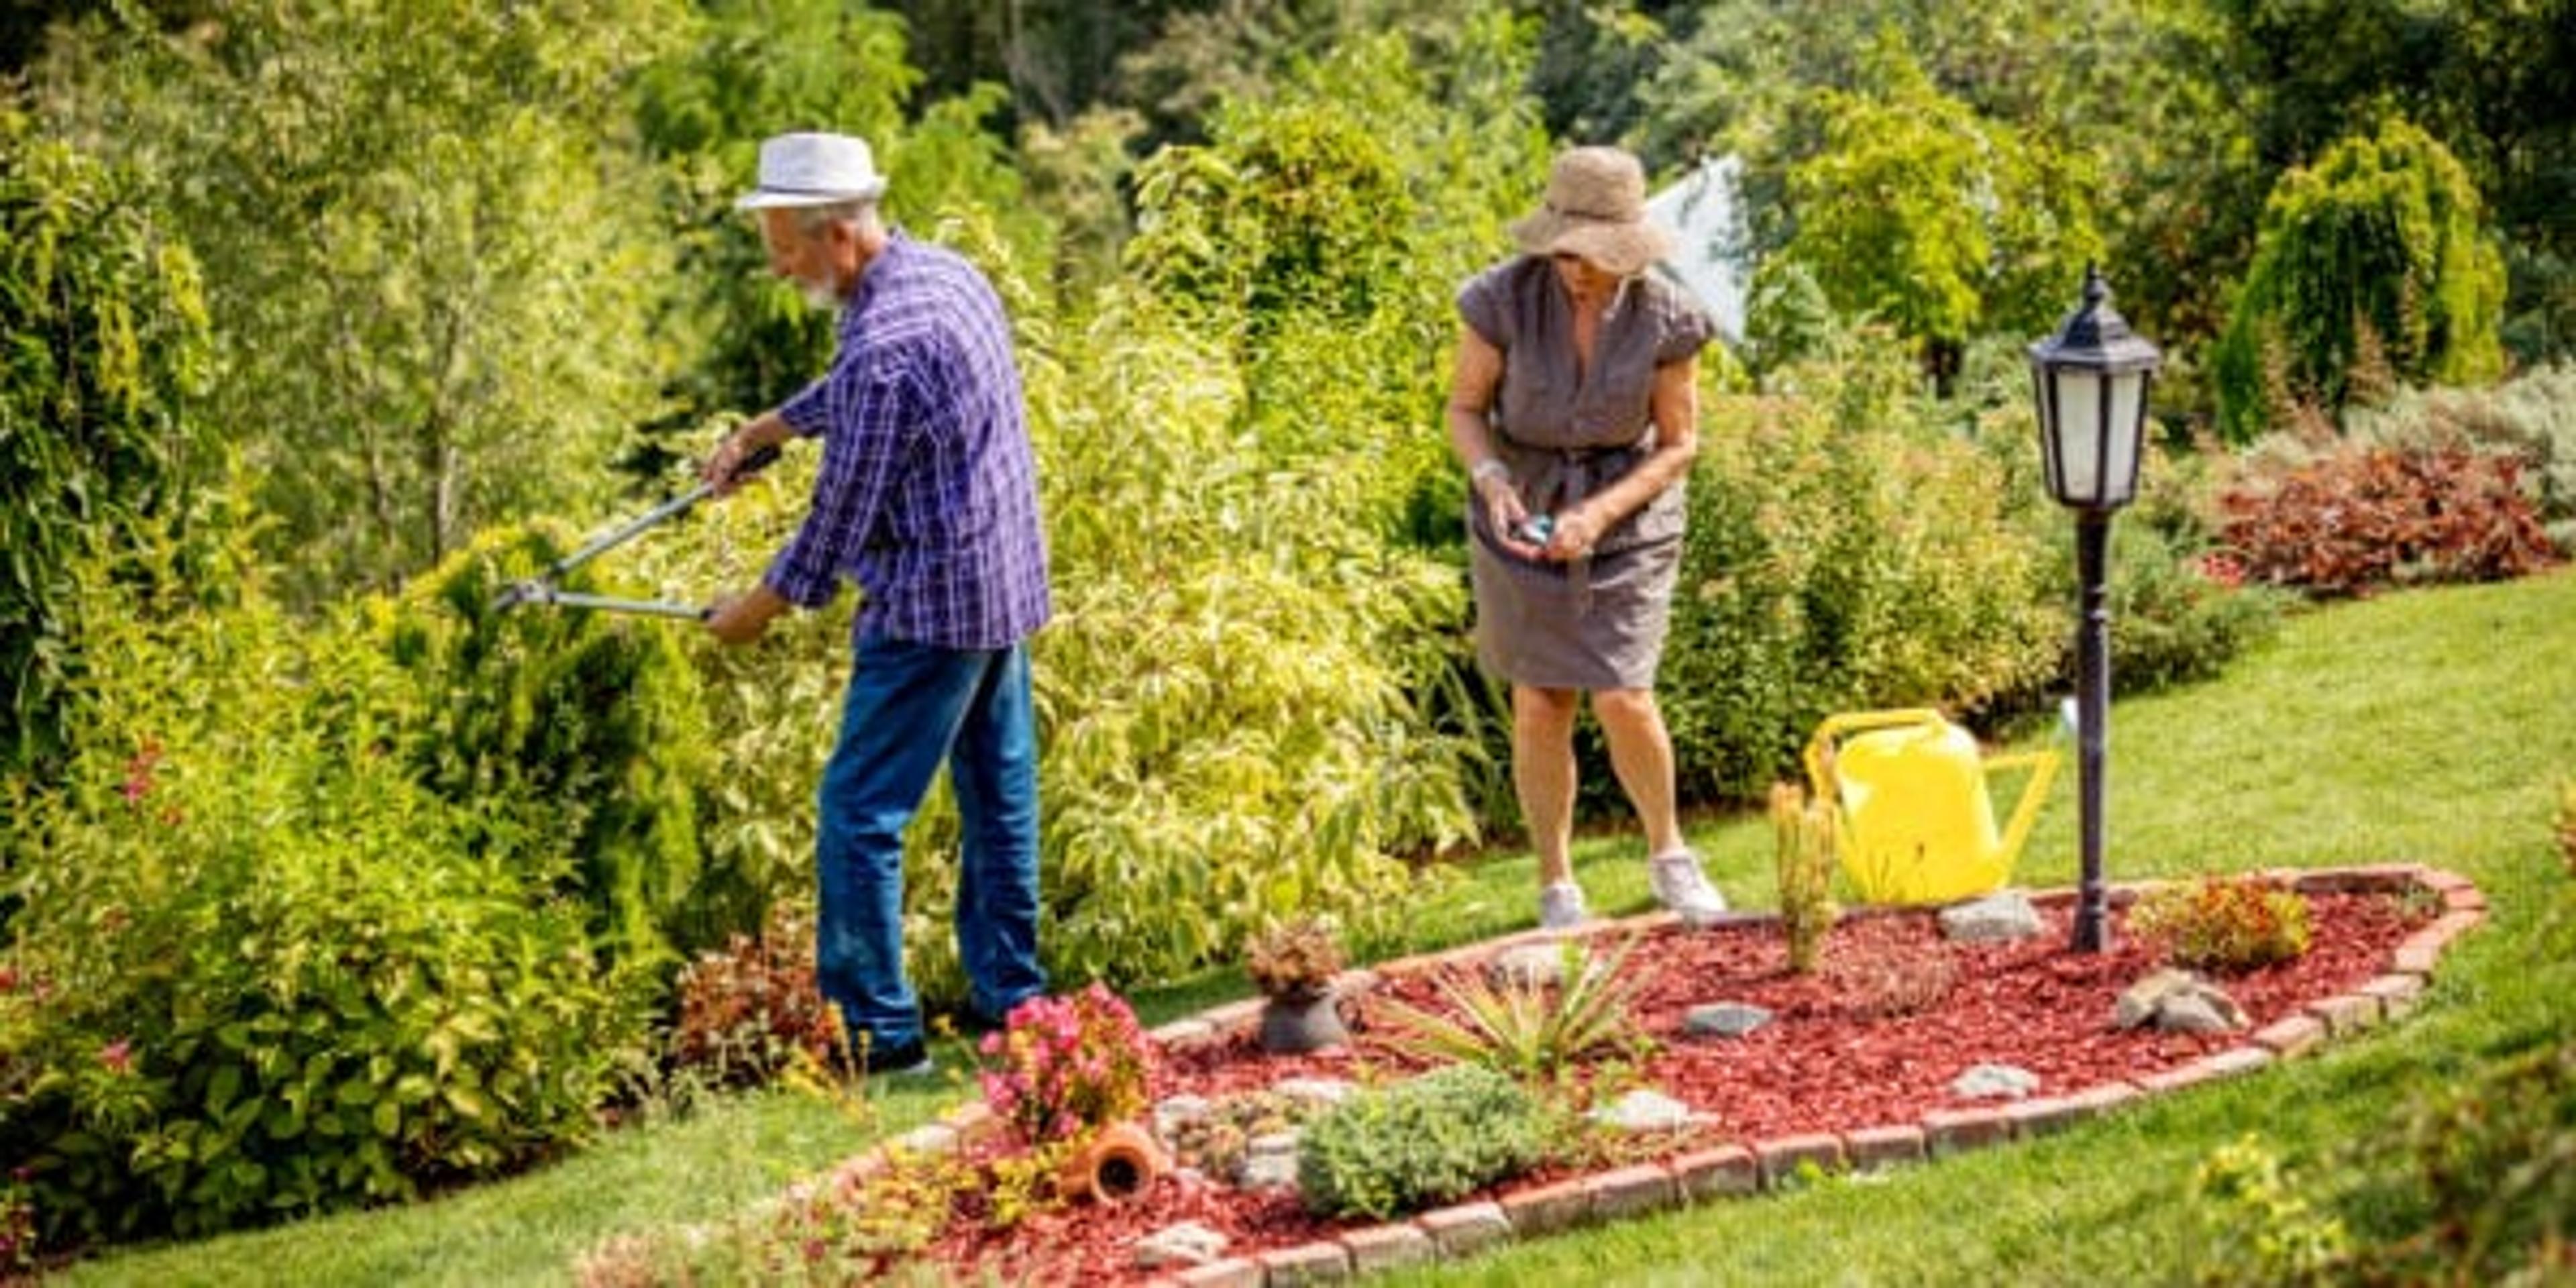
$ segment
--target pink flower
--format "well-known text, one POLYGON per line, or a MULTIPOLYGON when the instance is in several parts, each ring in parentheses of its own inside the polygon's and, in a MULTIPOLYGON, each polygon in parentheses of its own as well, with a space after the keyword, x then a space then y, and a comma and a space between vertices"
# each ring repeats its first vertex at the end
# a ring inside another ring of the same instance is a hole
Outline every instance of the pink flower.
POLYGON ((97 1057, 102 1066, 119 1076, 132 1072, 133 1056, 130 1039, 121 1038, 101 1049, 97 1057))

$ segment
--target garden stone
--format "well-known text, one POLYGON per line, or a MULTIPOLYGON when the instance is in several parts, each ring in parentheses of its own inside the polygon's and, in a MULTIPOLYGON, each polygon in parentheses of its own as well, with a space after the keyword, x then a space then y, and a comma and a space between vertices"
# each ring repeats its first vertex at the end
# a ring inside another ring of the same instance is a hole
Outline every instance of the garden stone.
POLYGON ((1350 1096, 1355 1089, 1354 1084, 1344 1079, 1308 1077, 1284 1079, 1272 1087, 1272 1092, 1302 1106, 1314 1108, 1327 1108, 1340 1104, 1350 1096))
POLYGON ((1980 1063, 1961 1073, 1950 1085, 1951 1093, 1956 1097, 1973 1100, 1995 1098, 2022 1099, 2038 1089, 2040 1080, 2038 1076, 2026 1070, 2010 1065, 1980 1063))
POLYGON ((1182 1222, 1142 1238, 1135 1245, 1134 1265, 1142 1269, 1155 1269, 1178 1264, 1194 1266, 1212 1263, 1220 1257, 1229 1241, 1225 1235, 1196 1222, 1182 1222))
POLYGON ((1157 1103, 1153 1109, 1154 1128, 1158 1137, 1166 1141, 1175 1140, 1182 1129, 1207 1120, 1214 1107, 1206 1097, 1186 1094, 1169 1097, 1157 1103))
POLYGON ((2190 972, 2168 968, 2155 971, 2124 990, 2115 1004, 2114 1024, 2125 1030, 2151 1023, 2168 1030, 2191 1032, 2219 1032, 2241 1027, 2245 1021, 2242 1011, 2226 994, 2190 972), (2178 1026, 2211 1024, 2214 1020, 2216 1027, 2184 1028, 2178 1026))
POLYGON ((1741 1037, 1770 1022, 1773 1017, 1773 1011, 1753 1004, 1737 1002, 1721 1002, 1692 1007, 1685 1015, 1684 1027, 1686 1034, 1696 1037, 1741 1037))
POLYGON ((1495 986, 1530 988, 1561 984, 1563 980, 1563 947, 1555 942, 1521 944, 1497 954, 1487 968, 1489 978, 1495 986))
POLYGON ((2225 1033, 2237 1027, 2223 1015, 2210 997, 2197 993, 2180 993, 2167 998, 2157 1011, 2156 1024, 2160 1030, 2193 1034, 2225 1033))
POLYGON ((1608 1105, 1596 1108, 1591 1115, 1594 1121, 1614 1129, 1631 1133, 1682 1129, 1693 1124, 1698 1118, 1686 1104, 1652 1089, 1641 1088, 1627 1093, 1608 1105))
POLYGON ((1240 1186, 1246 1189, 1294 1189, 1297 1185, 1297 1133, 1288 1132, 1259 1136, 1249 1142, 1240 1175, 1240 1186))
POLYGON ((2007 890, 1970 902, 1943 909, 1938 917, 1946 939, 1957 942, 1998 942, 2030 938, 2041 933, 2042 925, 2036 910, 2026 895, 2019 891, 2007 890))

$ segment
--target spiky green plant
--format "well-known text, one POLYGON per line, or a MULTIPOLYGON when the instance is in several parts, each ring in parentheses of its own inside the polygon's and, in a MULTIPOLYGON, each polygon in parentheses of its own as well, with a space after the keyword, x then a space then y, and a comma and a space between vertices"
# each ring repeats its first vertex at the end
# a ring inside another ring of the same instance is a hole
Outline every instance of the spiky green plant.
POLYGON ((1790 969, 1801 975, 1815 972, 1822 945, 1839 912, 1829 894, 1835 854, 1835 817, 1830 801, 1809 801, 1802 789, 1792 783, 1777 783, 1771 790, 1769 812, 1774 827, 1782 924, 1790 969))
POLYGON ((1385 1032, 1375 1043, 1391 1052, 1436 1065, 1451 1063, 1482 1065, 1527 1083, 1549 1080, 1591 1057, 1618 1052, 1641 1053, 1648 1042, 1635 1027, 1630 1008, 1642 983, 1621 973, 1639 940, 1632 936, 1608 961, 1595 961, 1582 941, 1569 938, 1561 944, 1561 983, 1516 976, 1499 982, 1484 974, 1445 973, 1434 978, 1443 1006, 1423 1009, 1389 997, 1376 1004, 1385 1032))

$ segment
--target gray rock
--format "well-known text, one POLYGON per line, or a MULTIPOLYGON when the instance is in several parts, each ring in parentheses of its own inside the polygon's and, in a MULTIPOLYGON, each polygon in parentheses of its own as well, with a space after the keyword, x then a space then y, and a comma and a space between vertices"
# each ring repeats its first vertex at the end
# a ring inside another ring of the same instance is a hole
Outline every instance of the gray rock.
POLYGON ((1691 1007, 1684 1017, 1684 1030, 1688 1035, 1698 1037, 1740 1037, 1757 1029, 1771 1021, 1774 1012, 1762 1007, 1742 1002, 1720 1002, 1691 1007))
POLYGON ((1962 1099, 2023 1099, 2039 1088, 2040 1078, 2027 1070, 2008 1065, 1981 1063, 1964 1070, 1950 1085, 1951 1094, 1962 1099))
POLYGON ((1590 1116, 1597 1122, 1617 1130, 1628 1132, 1676 1130, 1690 1126, 1698 1121, 1698 1116, 1685 1104, 1655 1090, 1642 1088, 1626 1093, 1608 1105, 1596 1107, 1590 1116))
POLYGON ((1238 1184, 1247 1190, 1295 1189, 1298 1184, 1297 1152, 1294 1134, 1259 1138, 1249 1148, 1240 1169, 1238 1184), (1285 1148, 1264 1148, 1265 1142, 1286 1141, 1285 1148))
POLYGON ((1213 1109, 1211 1102, 1204 1097, 1184 1094, 1166 1098, 1155 1105, 1152 1112, 1155 1132, 1160 1139, 1167 1141, 1174 1139, 1182 1127, 1207 1120, 1213 1109))
POLYGON ((2210 998, 2197 993, 2179 993, 2166 999, 2157 1012, 2156 1025, 2161 1030, 2197 1034, 2226 1032, 2236 1027, 2219 1010, 2210 998))
POLYGON ((2152 1024, 2163 1030, 2197 1033, 2225 1032, 2244 1026, 2246 1019, 2240 1007, 2224 992, 2190 972, 2170 968, 2158 970, 2125 989, 2115 1003, 2114 1023, 2124 1030, 2152 1024))
POLYGON ((1327 1108, 1342 1103, 1355 1091, 1354 1084, 1346 1080, 1330 1078, 1300 1077, 1282 1080, 1271 1088, 1274 1093, 1303 1106, 1318 1108, 1327 1108))
POLYGON ((1564 976, 1564 949, 1561 943, 1551 941, 1517 945, 1499 952, 1487 966, 1488 979, 1496 986, 1529 988, 1560 984, 1564 976))
POLYGON ((1195 1266, 1212 1263, 1221 1256, 1229 1241, 1225 1235, 1196 1222, 1182 1222, 1145 1236, 1134 1245, 1134 1263, 1138 1268, 1153 1269, 1176 1265, 1195 1266))
POLYGON ((1945 937, 1955 942, 1991 942, 2016 940, 2037 936, 2042 930, 2040 918, 2027 896, 2018 891, 2006 890, 1974 901, 1946 908, 1938 915, 1945 937))

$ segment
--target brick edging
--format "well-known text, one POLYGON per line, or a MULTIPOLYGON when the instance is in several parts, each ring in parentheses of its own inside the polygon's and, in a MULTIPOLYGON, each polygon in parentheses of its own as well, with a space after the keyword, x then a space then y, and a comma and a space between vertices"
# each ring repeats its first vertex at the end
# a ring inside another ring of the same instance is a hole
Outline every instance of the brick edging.
MULTIPOLYGON (((1803 1168, 1865 1171, 1935 1160, 1966 1150, 2026 1141, 2122 1110, 2143 1099, 2246 1074, 2313 1052, 2334 1039, 2404 1017, 2421 1001, 2439 957, 2456 938, 2486 920, 2486 898, 2468 878, 2419 864, 2390 864, 2274 873, 2303 893, 2400 893, 2417 889, 2443 898, 2443 913, 2393 948, 2381 973, 2352 992, 2322 999, 2245 1036, 2240 1043, 2163 1072, 2009 1104, 1930 1110, 1915 1121, 1725 1144, 1424 1212, 1406 1220, 1344 1230, 1328 1240, 1225 1259, 1173 1273, 1155 1283, 1211 1288, 1276 1288, 1361 1277, 1374 1271, 1434 1259, 1465 1259, 1502 1243, 1795 1185, 1803 1168)), ((1507 949, 1555 937, 1549 932, 1530 931, 1342 973, 1335 985, 1358 988, 1389 974, 1481 965, 1507 949)), ((1169 1047, 1224 1041, 1258 1024, 1258 999, 1228 1004, 1154 1028, 1150 1034, 1169 1047)), ((983 1104, 971 1102, 930 1128, 917 1129, 894 1143, 943 1132, 953 1145, 997 1128, 983 1104)), ((1660 912, 1603 923, 1588 934, 1665 925, 1673 914, 1660 912)), ((2030 893, 2035 903, 2072 899, 2072 889, 2030 893)), ((1724 925, 1772 922, 1774 915, 1733 914, 1724 925)), ((2112 893, 2124 903, 2137 892, 2123 886, 2112 893)))

